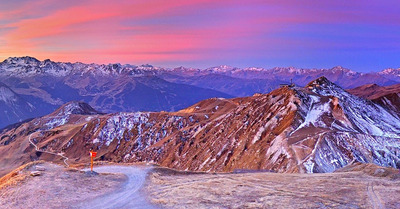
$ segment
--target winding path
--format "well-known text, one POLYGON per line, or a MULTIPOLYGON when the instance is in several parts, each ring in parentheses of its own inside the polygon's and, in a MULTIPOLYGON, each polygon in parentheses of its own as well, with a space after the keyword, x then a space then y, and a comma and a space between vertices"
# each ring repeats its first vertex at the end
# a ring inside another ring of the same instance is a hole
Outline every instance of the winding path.
POLYGON ((149 209, 154 209, 159 207, 150 204, 146 199, 145 195, 140 190, 143 186, 146 180, 147 173, 152 168, 146 167, 122 166, 109 166, 95 167, 94 171, 101 173, 121 173, 127 176, 128 178, 127 180, 121 188, 111 193, 104 195, 93 200, 87 203, 82 203, 76 206, 79 208, 100 209, 98 208, 109 209, 113 208, 130 209, 138 208, 149 209))
POLYGON ((32 134, 30 134, 28 139, 30 143, 30 144, 34 146, 36 151, 38 152, 47 153, 49 154, 61 156, 64 160, 63 161, 67 168, 68 166, 69 168, 69 164, 67 163, 68 157, 64 156, 64 153, 57 153, 41 150, 39 148, 36 144, 35 145, 31 139, 33 133, 34 134, 33 132, 32 134))

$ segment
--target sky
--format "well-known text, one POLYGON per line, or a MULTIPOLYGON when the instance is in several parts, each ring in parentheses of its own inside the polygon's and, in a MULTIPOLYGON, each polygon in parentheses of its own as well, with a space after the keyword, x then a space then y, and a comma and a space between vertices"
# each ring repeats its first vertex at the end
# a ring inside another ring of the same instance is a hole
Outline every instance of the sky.
POLYGON ((331 68, 335 66, 342 66, 360 72, 368 72, 400 67, 400 2, 396 0, 379 1, 375 0, 275 0, 129 0, 59 0, 0 0, 0 60, 15 56, 33 56, 40 60, 49 59, 59 61, 94 63, 150 64, 165 67, 177 67, 181 66, 203 68, 221 65, 228 65, 238 67, 265 67, 331 68))

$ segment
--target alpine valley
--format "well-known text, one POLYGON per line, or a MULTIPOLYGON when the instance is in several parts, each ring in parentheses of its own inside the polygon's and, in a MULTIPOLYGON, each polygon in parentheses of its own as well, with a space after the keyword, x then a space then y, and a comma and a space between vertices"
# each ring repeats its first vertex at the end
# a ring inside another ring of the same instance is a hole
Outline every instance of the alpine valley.
POLYGON ((384 86, 400 83, 400 69, 388 69, 375 73, 358 73, 342 67, 335 67, 331 69, 313 69, 277 68, 267 69, 251 67, 242 69, 226 66, 221 66, 204 69, 198 69, 181 67, 172 69, 147 65, 95 64, 56 62, 49 60, 40 61, 32 57, 11 57, 0 63, 0 111, 3 115, 0 119, 0 128, 32 118, 49 114, 65 103, 72 101, 84 101, 99 111, 105 113, 147 111, 178 111, 202 100, 217 97, 227 98, 251 96, 256 93, 268 93, 291 80, 298 86, 303 86, 319 77, 324 76, 333 82, 344 88, 354 88, 362 85, 373 84, 384 86))

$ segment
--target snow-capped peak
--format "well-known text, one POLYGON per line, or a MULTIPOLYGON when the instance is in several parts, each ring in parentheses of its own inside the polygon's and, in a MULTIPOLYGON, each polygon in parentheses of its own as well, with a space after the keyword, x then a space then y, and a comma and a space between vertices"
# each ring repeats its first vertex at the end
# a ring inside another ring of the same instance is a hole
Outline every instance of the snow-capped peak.
POLYGON ((378 74, 385 75, 391 75, 400 76, 400 68, 395 69, 393 68, 390 68, 386 69, 378 73, 378 74))
POLYGON ((221 66, 212 67, 205 70, 216 73, 224 73, 232 71, 236 69, 238 68, 236 68, 231 66, 225 65, 219 65, 221 66))
POLYGON ((127 64, 123 65, 119 63, 110 64, 106 65, 102 64, 101 65, 92 63, 93 64, 87 64, 79 62, 74 63, 64 62, 55 62, 48 59, 40 61, 35 58, 31 57, 11 57, 0 63, 0 73, 6 76, 25 77, 29 76, 33 76, 42 74, 55 76, 60 77, 65 76, 71 74, 76 74, 81 75, 87 73, 99 75, 114 75, 118 74, 139 75, 139 76, 151 74, 156 74, 160 68, 147 64, 138 66, 132 65, 127 64))
POLYGON ((40 61, 33 57, 27 56, 23 57, 10 57, 3 61, 3 63, 19 65, 37 65, 41 62, 40 61))
POLYGON ((356 72, 355 72, 349 69, 345 68, 341 66, 336 66, 332 68, 331 67, 330 71, 335 72, 342 72, 348 75, 354 75, 358 73, 356 72))

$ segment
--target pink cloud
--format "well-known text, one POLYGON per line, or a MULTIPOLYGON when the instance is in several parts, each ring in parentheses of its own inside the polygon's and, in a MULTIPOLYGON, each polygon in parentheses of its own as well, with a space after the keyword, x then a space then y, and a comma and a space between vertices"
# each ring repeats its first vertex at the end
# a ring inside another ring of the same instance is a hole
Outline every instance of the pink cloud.
MULTIPOLYGON (((232 26, 216 28, 200 29, 189 31, 183 28, 175 28, 151 26, 140 26, 130 27, 119 24, 121 20, 142 19, 149 17, 166 15, 172 9, 177 7, 198 5, 209 3, 213 1, 200 1, 172 1, 166 4, 161 1, 132 3, 129 1, 123 1, 118 4, 109 4, 96 2, 95 6, 90 2, 56 11, 46 16, 32 19, 26 19, 7 25, 7 27, 17 28, 4 36, 10 48, 6 51, 20 52, 21 54, 28 53, 45 54, 46 56, 55 57, 62 52, 72 47, 64 46, 64 41, 67 45, 72 44, 74 40, 81 43, 81 47, 76 47, 76 51, 85 51, 88 53, 96 53, 96 51, 85 50, 85 47, 103 51, 103 53, 131 54, 134 59, 140 60, 160 57, 163 60, 172 56, 177 56, 174 58, 185 59, 181 54, 175 52, 186 51, 201 48, 208 45, 215 46, 226 46, 230 44, 224 43, 223 38, 229 38, 229 34, 239 35, 239 31, 232 26), (61 52, 52 51, 59 48, 61 52), (52 56, 49 52, 58 54, 52 56), (46 45, 52 45, 52 47, 46 47, 46 45)), ((188 57, 193 57, 195 53, 191 53, 188 57)))

